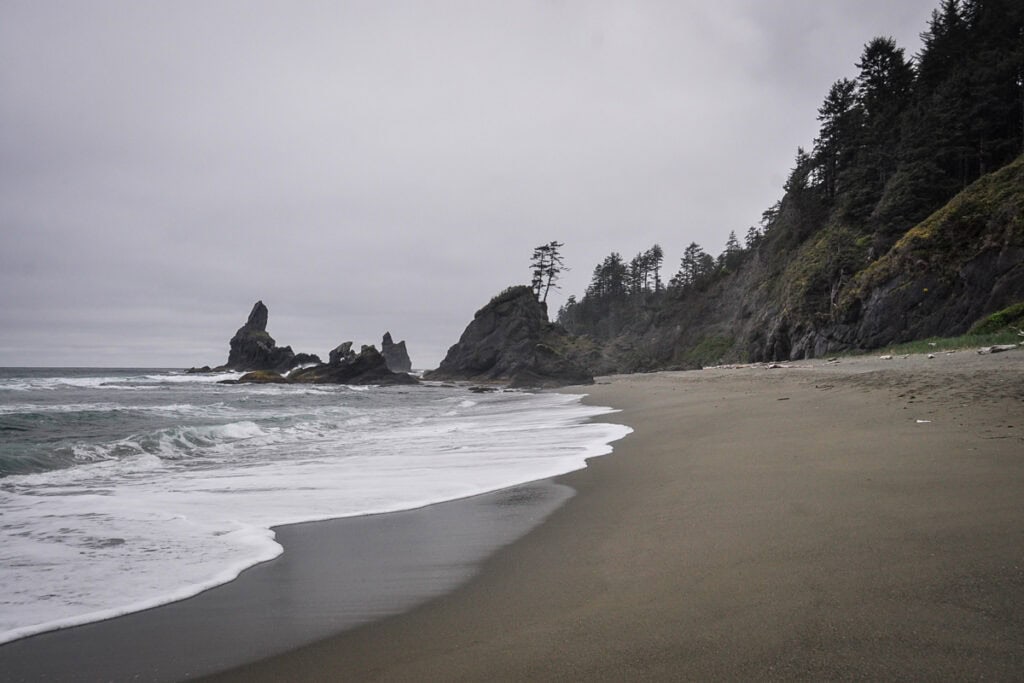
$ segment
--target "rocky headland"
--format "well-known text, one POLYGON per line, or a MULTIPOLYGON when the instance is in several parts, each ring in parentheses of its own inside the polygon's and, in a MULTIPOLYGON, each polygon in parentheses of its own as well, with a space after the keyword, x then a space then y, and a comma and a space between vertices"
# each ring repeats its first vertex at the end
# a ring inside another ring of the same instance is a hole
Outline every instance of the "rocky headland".
POLYGON ((437 369, 426 374, 424 378, 432 380, 461 380, 479 382, 501 382, 520 387, 547 387, 593 383, 593 376, 581 361, 577 340, 562 327, 549 321, 545 304, 539 302, 529 286, 516 286, 505 290, 477 312, 461 336, 459 342, 450 348, 445 358, 437 369))

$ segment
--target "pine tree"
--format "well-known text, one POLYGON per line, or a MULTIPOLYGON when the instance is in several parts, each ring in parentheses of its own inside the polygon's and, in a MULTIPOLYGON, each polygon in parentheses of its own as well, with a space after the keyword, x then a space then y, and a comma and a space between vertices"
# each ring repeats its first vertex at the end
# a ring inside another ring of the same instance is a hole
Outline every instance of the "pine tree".
POLYGON ((731 270, 738 266, 742 258, 743 249, 736 235, 735 231, 730 231, 723 251, 720 257, 719 267, 731 270))
POLYGON ((638 294, 646 290, 647 282, 647 265, 644 253, 638 253, 631 261, 628 270, 627 279, 629 291, 634 294, 638 294))
POLYGON ((691 242, 686 248, 681 259, 679 270, 670 282, 670 287, 677 289, 684 289, 698 284, 707 271, 707 261, 705 257, 711 258, 712 269, 714 263, 713 258, 706 254, 702 248, 695 242, 691 242))
POLYGON ((857 80, 857 99, 861 114, 861 122, 856 140, 857 153, 849 170, 839 175, 838 182, 849 185, 844 190, 845 214, 856 222, 865 222, 881 196, 886 183, 896 171, 900 138, 900 119, 909 102, 914 73, 910 63, 892 38, 880 37, 872 40, 865 47, 857 66, 860 70, 857 80))
POLYGON ((927 30, 921 34, 922 48, 916 57, 916 91, 919 98, 932 94, 959 66, 966 55, 967 39, 967 25, 959 0, 943 0, 939 9, 933 10, 927 30))
POLYGON ((621 298, 627 293, 628 270, 619 252, 613 252, 594 268, 591 283, 587 291, 588 296, 600 298, 621 298))
POLYGON ((556 241, 536 247, 531 258, 531 269, 532 275, 531 284, 535 297, 545 304, 549 290, 558 287, 555 283, 564 269, 564 263, 560 251, 564 244, 556 241))
POLYGON ((968 31, 971 58, 968 67, 971 100, 967 111, 968 133, 972 150, 971 174, 973 178, 992 171, 1010 161, 1024 150, 1024 5, 1018 0, 965 0, 963 9, 968 31))
POLYGON ((560 250, 564 243, 553 241, 548 244, 549 253, 547 265, 543 273, 544 279, 544 288, 543 292, 542 303, 546 303, 547 295, 552 287, 559 288, 555 283, 560 276, 561 272, 565 270, 564 263, 560 250))
POLYGON ((762 235, 757 226, 750 226, 747 231, 744 242, 746 250, 752 250, 756 248, 762 237, 762 235))
POLYGON ((814 162, 820 170, 825 193, 827 200, 833 200, 839 190, 839 177, 846 172, 854 160, 861 115, 861 111, 856 95, 856 82, 845 78, 837 81, 831 86, 824 102, 818 110, 818 119, 821 123, 819 135, 814 147, 814 162))
POLYGON ((650 273, 653 280, 654 292, 660 292, 663 286, 660 273, 663 263, 664 255, 662 247, 656 243, 649 249, 645 253, 648 263, 650 273))

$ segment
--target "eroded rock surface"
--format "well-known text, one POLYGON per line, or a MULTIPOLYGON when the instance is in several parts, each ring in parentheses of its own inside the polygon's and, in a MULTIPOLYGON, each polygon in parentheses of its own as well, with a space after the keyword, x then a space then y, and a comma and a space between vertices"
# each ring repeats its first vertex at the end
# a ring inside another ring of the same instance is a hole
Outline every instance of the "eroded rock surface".
POLYGON ((394 372, 408 373, 412 371, 412 364, 407 350, 405 340, 394 343, 390 332, 386 332, 382 338, 381 353, 384 357, 388 367, 394 372))
POLYGON ((514 386, 555 386, 593 383, 593 376, 584 365, 575 358, 575 338, 560 326, 549 322, 545 305, 538 301, 529 286, 518 286, 506 290, 477 312, 463 333, 458 343, 451 347, 437 370, 427 373, 426 378, 434 380, 506 381, 514 386))

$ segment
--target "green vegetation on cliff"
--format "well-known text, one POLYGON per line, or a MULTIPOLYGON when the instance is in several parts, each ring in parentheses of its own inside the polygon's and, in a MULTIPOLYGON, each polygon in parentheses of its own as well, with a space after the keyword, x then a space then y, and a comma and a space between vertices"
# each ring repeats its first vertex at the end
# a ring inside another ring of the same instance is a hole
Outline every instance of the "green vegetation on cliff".
POLYGON ((593 354, 597 371, 631 371, 673 366, 695 366, 719 360, 780 360, 883 347, 916 339, 962 335, 979 319, 1024 300, 1024 122, 1024 5, 1016 0, 943 0, 924 30, 922 50, 911 58, 888 37, 869 40, 857 64, 857 77, 836 80, 817 113, 822 126, 809 152, 799 148, 781 199, 764 213, 760 226, 747 231, 744 245, 731 234, 725 251, 716 258, 691 242, 666 288, 660 285, 659 267, 639 278, 639 260, 628 263, 615 251, 596 266, 591 284, 581 298, 571 297, 557 318, 571 332, 588 337, 601 351, 593 354))
POLYGON ((1024 330, 1024 302, 1019 302, 984 318, 973 325, 967 334, 976 335, 997 334, 1009 332, 1015 332, 1019 337, 1023 334, 1020 330, 1024 330))

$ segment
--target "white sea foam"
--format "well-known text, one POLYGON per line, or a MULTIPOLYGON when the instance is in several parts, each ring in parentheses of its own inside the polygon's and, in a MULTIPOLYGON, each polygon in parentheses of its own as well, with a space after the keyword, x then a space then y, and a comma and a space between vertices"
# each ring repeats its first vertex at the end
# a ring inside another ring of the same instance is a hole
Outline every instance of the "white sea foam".
MULTIPOLYGON (((0 479, 0 619, 0 643, 51 629, 121 614, 180 599, 233 579, 241 570, 281 553, 270 529, 274 525, 409 509, 562 474, 585 466, 585 459, 610 452, 612 442, 630 432, 627 427, 589 420, 611 411, 581 404, 579 397, 560 394, 497 393, 469 400, 459 391, 423 388, 393 393, 330 388, 313 396, 287 385, 275 388, 290 395, 283 398, 263 387, 231 387, 230 405, 208 404, 209 416, 231 417, 209 424, 181 424, 98 443, 75 444, 76 467, 0 479)), ((206 394, 229 390, 210 386, 206 394)))
POLYGON ((28 414, 97 412, 130 411, 145 413, 175 413, 183 415, 198 415, 209 416, 217 406, 198 406, 190 404, 176 404, 144 406, 122 403, 96 402, 94 403, 70 403, 52 404, 30 403, 13 403, 5 405, 0 405, 0 415, 28 414))
POLYGON ((149 375, 144 375, 141 379, 148 382, 176 384, 182 383, 207 384, 220 382, 224 380, 238 379, 244 373, 232 371, 227 372, 213 373, 197 373, 149 375))
POLYGON ((48 391, 72 389, 107 389, 136 390, 147 385, 158 384, 211 384, 230 379, 238 379, 242 373, 236 372, 188 374, 159 374, 74 376, 19 377, 0 380, 0 391, 48 391))

